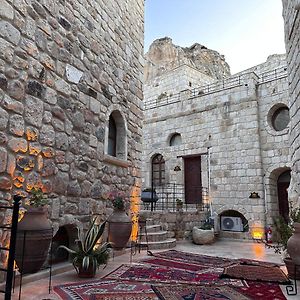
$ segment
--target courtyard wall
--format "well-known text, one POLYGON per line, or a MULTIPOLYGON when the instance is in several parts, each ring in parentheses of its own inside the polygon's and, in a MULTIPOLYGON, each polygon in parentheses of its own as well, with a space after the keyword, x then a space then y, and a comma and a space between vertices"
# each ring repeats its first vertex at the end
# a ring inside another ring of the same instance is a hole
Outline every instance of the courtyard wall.
MULTIPOLYGON (((93 213, 99 214, 104 219, 112 212, 112 206, 107 199, 107 193, 114 189, 125 191, 129 197, 140 186, 142 104, 144 0, 58 1, 2 0, 0 11, 0 203, 5 205, 11 203, 13 194, 18 193, 26 196, 27 191, 34 186, 40 186, 50 197, 50 215, 55 231, 61 226, 75 224, 75 228, 85 226, 93 213), (109 116, 116 111, 122 123, 122 134, 119 138, 122 155, 110 156, 107 151, 108 125, 109 116)), ((5 246, 8 242, 8 232, 0 232, 0 243, 5 246)), ((4 211, 0 211, 0 224, 9 221, 9 215, 4 211)))

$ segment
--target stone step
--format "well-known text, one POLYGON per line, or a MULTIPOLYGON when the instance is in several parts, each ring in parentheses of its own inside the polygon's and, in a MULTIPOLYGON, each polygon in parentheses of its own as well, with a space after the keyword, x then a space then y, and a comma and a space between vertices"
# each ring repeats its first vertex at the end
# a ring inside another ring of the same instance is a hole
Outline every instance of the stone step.
MULTIPOLYGON (((165 249, 174 248, 176 245, 176 239, 174 238, 168 238, 170 239, 162 240, 163 241, 148 242, 148 250, 154 250, 165 249)), ((146 243, 142 243, 144 242, 140 243, 141 247, 141 248, 145 249, 146 245, 146 243)))
MULTIPOLYGON (((161 230, 161 226, 159 225, 148 225, 147 223, 146 230, 147 228, 147 233, 156 232, 160 231, 161 230)), ((142 232, 144 232, 144 229, 142 229, 142 232)))
MULTIPOLYGON (((148 242, 154 242, 163 241, 167 239, 168 237, 168 232, 166 231, 159 231, 157 232, 147 232, 148 242)), ((143 232, 139 234, 139 237, 142 242, 145 242, 146 240, 146 233, 143 232)))

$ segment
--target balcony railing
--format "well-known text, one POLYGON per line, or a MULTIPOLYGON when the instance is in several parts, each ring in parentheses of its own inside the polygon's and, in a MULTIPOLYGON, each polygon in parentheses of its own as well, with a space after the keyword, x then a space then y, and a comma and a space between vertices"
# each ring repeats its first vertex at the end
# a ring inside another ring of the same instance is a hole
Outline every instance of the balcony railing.
MULTIPOLYGON (((153 202, 149 201, 150 202, 145 202, 141 201, 141 210, 163 211, 167 210, 168 211, 178 211, 178 200, 181 200, 183 204, 181 208, 185 211, 193 211, 198 210, 202 211, 210 209, 209 208, 208 193, 208 189, 205 187, 199 187, 202 192, 202 197, 198 199, 195 199, 195 203, 191 204, 185 203, 185 199, 184 186, 179 184, 173 183, 168 184, 154 187, 158 200, 153 202)), ((155 199, 155 195, 153 195, 152 199, 155 199)))

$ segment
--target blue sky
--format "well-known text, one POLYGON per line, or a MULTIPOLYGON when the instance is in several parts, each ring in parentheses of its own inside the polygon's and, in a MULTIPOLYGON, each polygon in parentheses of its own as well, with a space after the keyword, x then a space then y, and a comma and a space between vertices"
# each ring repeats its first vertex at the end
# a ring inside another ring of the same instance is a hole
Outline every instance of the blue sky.
POLYGON ((281 53, 285 53, 284 37, 281 0, 167 0, 145 0, 145 52, 147 52, 152 41, 158 38, 168 36, 172 38, 174 44, 186 47, 191 45, 197 42, 224 55, 226 60, 230 65, 232 74, 241 71, 265 61, 270 54, 281 53))

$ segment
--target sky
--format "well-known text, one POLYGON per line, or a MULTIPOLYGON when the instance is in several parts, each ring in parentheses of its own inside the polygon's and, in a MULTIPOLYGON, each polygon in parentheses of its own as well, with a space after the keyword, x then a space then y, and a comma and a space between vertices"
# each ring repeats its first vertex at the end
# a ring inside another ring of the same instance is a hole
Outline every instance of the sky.
POLYGON ((282 15, 282 5, 281 0, 165 0, 145 0, 145 52, 147 52, 151 43, 156 39, 167 36, 172 38, 174 44, 184 47, 188 47, 197 42, 224 55, 227 62, 230 66, 231 72, 233 74, 251 67, 266 61, 267 57, 272 54, 281 54, 285 53, 283 20, 282 15))

